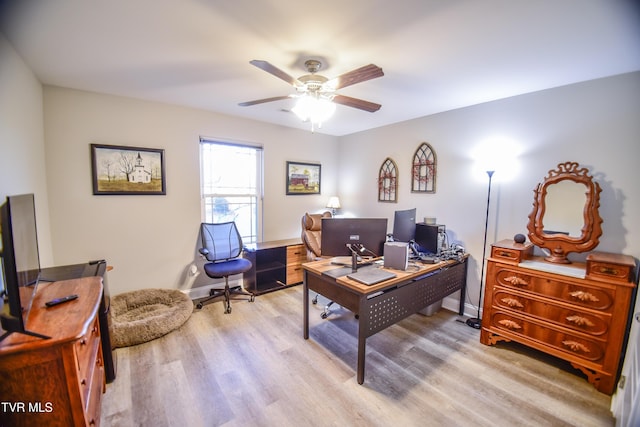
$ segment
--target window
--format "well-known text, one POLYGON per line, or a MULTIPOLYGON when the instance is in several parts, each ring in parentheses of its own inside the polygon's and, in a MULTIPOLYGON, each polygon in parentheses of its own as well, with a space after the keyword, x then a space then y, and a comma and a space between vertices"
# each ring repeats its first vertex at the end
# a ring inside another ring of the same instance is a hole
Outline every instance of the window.
POLYGON ((244 243, 254 243, 260 240, 262 226, 261 222, 262 212, 262 147, 224 142, 201 138, 200 143, 202 214, 202 221, 211 223, 235 221, 244 243))

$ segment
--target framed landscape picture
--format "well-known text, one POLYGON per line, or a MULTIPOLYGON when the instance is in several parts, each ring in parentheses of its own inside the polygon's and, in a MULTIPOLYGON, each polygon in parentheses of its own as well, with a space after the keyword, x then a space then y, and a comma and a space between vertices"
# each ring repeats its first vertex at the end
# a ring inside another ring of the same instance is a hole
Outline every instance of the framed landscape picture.
POLYGON ((138 147, 91 144, 91 153, 93 184, 93 195, 166 195, 164 150, 138 147))
POLYGON ((286 195, 297 195, 320 194, 321 172, 321 165, 319 164, 292 162, 287 160, 286 165, 287 174, 286 175, 286 195))

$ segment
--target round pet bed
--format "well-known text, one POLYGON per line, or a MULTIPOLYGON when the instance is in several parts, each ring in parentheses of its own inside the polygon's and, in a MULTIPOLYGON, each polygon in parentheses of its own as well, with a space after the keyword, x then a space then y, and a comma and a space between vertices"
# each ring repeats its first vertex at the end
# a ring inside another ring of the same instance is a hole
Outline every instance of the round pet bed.
POLYGON ((178 328, 188 320, 193 311, 193 304, 189 296, 178 290, 166 289, 143 289, 117 295, 111 298, 112 332, 112 344, 114 348, 132 346, 158 338, 178 328))

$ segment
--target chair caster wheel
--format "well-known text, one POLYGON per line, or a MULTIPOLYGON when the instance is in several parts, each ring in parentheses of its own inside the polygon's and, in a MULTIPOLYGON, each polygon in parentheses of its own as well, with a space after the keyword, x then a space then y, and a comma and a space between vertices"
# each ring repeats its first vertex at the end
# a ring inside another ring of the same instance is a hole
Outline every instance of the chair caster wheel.
POLYGON ((250 299, 249 300, 250 302, 254 302, 255 300, 255 295, 251 295, 250 299))
POLYGON ((312 299, 312 304, 316 305, 318 301, 318 300, 317 296, 312 299))
POLYGON ((196 309, 201 309, 203 308, 203 304, 201 303, 197 303, 196 305, 196 309))
POLYGON ((231 307, 227 307, 225 310, 225 314, 230 314, 232 310, 231 311, 231 307))
POLYGON ((327 319, 328 317, 328 313, 324 312, 322 312, 320 316, 322 320, 323 319, 327 319))

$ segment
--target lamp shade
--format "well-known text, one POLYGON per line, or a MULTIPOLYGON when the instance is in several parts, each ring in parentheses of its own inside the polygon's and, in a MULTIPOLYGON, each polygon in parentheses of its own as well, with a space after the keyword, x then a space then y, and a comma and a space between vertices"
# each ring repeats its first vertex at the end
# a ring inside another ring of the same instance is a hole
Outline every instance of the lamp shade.
POLYGON ((331 197, 330 197, 326 206, 327 208, 336 209, 340 209, 341 207, 339 199, 337 196, 333 196, 331 197))

